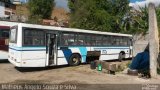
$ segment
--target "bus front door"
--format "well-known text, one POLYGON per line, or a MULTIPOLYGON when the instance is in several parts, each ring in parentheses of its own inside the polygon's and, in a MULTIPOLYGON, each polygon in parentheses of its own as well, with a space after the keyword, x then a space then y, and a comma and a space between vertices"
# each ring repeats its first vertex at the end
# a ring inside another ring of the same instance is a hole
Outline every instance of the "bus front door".
POLYGON ((47 66, 51 66, 56 65, 56 54, 57 46, 56 48, 57 43, 56 38, 56 34, 54 34, 48 33, 46 36, 46 40, 47 40, 46 44, 47 50, 46 48, 47 60, 47 64, 46 62, 47 66))

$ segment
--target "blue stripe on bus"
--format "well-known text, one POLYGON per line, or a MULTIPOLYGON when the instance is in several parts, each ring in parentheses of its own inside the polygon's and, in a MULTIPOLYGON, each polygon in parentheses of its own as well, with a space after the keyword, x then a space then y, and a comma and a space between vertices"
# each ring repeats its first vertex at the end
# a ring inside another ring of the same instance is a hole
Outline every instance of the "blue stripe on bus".
POLYGON ((82 57, 82 62, 86 62, 87 50, 87 48, 85 47, 79 47, 80 53, 82 57))
POLYGON ((10 46, 10 48, 23 49, 46 49, 46 47, 22 47, 10 46))
POLYGON ((72 48, 77 47, 131 47, 129 46, 110 46, 112 45, 108 46, 89 46, 80 45, 76 46, 58 46, 61 47, 74 47, 72 48))
POLYGON ((32 50, 34 49, 30 50, 20 50, 12 48, 8 48, 16 51, 46 51, 46 49, 42 49, 32 50))
POLYGON ((87 52, 87 48, 83 46, 84 47, 80 46, 76 46, 78 47, 68 47, 71 48, 75 48, 79 49, 81 57, 82 57, 82 62, 86 62, 87 52))
POLYGON ((18 51, 46 51, 46 47, 9 47, 10 49, 18 51))
POLYGON ((67 62, 68 62, 70 57, 72 54, 72 53, 71 49, 62 49, 65 59, 66 57, 67 62))
POLYGON ((129 47, 127 48, 120 48, 116 47, 118 48, 93 48, 96 49, 129 49, 129 47))

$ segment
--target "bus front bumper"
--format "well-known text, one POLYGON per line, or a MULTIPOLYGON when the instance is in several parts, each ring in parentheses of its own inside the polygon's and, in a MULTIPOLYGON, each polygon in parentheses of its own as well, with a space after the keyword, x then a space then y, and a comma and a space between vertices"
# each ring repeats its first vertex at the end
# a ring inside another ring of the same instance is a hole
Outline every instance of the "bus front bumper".
POLYGON ((21 67, 21 63, 14 60, 10 58, 8 59, 10 63, 11 63, 15 66, 17 67, 21 67))

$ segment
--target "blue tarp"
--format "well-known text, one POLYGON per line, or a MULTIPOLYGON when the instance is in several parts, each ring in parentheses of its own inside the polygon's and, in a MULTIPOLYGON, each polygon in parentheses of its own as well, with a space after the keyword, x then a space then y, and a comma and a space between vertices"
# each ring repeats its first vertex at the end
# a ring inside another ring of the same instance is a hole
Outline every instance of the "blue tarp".
POLYGON ((143 51, 145 52, 138 53, 134 59, 133 60, 130 66, 130 69, 143 70, 149 70, 149 52, 147 51, 143 51))

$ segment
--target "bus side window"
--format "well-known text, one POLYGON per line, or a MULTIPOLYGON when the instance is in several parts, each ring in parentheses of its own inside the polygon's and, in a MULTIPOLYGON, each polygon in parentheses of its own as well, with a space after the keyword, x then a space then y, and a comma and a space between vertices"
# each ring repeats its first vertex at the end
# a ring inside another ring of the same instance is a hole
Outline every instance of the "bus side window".
POLYGON ((96 44, 97 46, 101 46, 102 45, 102 41, 103 37, 99 35, 96 37, 96 44))
POLYGON ((24 32, 24 45, 29 46, 27 45, 32 46, 44 46, 45 44, 45 38, 44 31, 40 30, 29 29, 25 29, 24 32))
POLYGON ((5 38, 9 38, 9 30, 6 30, 2 31, 2 37, 5 38))
POLYGON ((71 46, 76 45, 76 41, 78 41, 74 38, 76 37, 75 34, 73 34, 63 33, 61 37, 61 45, 62 45, 66 46, 71 45, 71 46))
POLYGON ((76 45, 75 34, 70 34, 69 33, 68 44, 72 46, 76 45))
POLYGON ((61 34, 61 45, 64 46, 62 45, 67 46, 68 46, 68 35, 66 34, 61 34))
POLYGON ((91 44, 92 46, 96 46, 96 35, 91 35, 91 44))
POLYGON ((111 39, 110 36, 103 36, 102 45, 107 46, 108 45, 112 45, 111 39))
POLYGON ((84 45, 89 46, 91 45, 91 39, 90 35, 85 35, 85 41, 84 45))
POLYGON ((78 36, 78 40, 77 45, 85 45, 85 41, 83 40, 85 40, 85 36, 83 34, 79 34, 78 36))
POLYGON ((115 36, 111 36, 113 37, 112 41, 112 45, 116 46, 116 37, 115 36))
POLYGON ((125 38, 121 37, 120 36, 120 41, 119 45, 122 46, 123 46, 123 39, 125 38))
POLYGON ((126 37, 123 37, 122 39, 123 43, 122 44, 123 46, 127 46, 128 45, 128 41, 126 37))

